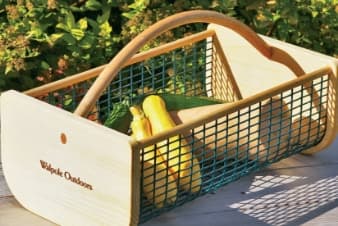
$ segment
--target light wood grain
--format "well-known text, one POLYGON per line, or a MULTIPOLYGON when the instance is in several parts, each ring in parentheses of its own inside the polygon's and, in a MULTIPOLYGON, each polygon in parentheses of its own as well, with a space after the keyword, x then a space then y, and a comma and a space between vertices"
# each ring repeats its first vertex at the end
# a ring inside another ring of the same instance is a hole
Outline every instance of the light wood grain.
MULTIPOLYGON (((215 30, 217 36, 222 38, 220 44, 226 56, 239 87, 244 97, 250 96, 296 77, 295 74, 282 64, 271 61, 263 56, 256 50, 242 37, 230 29, 224 27, 216 24, 210 24, 207 28, 215 30)), ((260 35, 270 46, 273 46, 283 50, 296 60, 300 66, 304 69, 305 73, 308 73, 328 65, 330 66, 335 76, 337 77, 338 64, 338 60, 332 57, 281 41, 260 35)))
POLYGON ((138 213, 139 203, 134 201, 139 199, 139 190, 134 190, 134 180, 139 181, 139 155, 133 155, 129 137, 50 105, 23 94, 14 91, 10 91, 2 94, 1 99, 1 143, 2 165, 4 174, 9 187, 14 196, 25 208, 58 224, 65 225, 136 225, 138 221, 138 213), (66 144, 60 140, 60 134, 66 134, 66 144), (43 168, 43 161, 47 164, 43 168))
MULTIPOLYGON (((192 118, 189 122, 182 124, 178 125, 173 128, 157 134, 149 138, 144 139, 134 144, 138 146, 134 148, 143 148, 156 143, 169 137, 178 134, 183 134, 194 128, 201 126, 205 123, 211 122, 224 116, 245 108, 253 104, 257 104, 259 102, 280 94, 281 92, 289 90, 290 88, 298 86, 309 82, 324 75, 330 74, 332 68, 328 67, 324 67, 310 73, 305 76, 302 76, 275 86, 265 90, 233 103, 228 104, 223 107, 213 111, 206 115, 197 116, 192 118)), ((335 111, 331 113, 335 116, 335 111)), ((329 139, 333 139, 332 135, 330 134, 331 138, 329 139)), ((330 78, 334 80, 334 76, 330 78)), ((331 118, 332 121, 335 118, 331 118)))
POLYGON ((222 49, 217 35, 212 35, 212 41, 209 48, 207 48, 210 53, 206 54, 213 56, 206 59, 210 61, 209 63, 207 60, 206 65, 207 67, 211 66, 210 74, 208 68, 207 71, 206 80, 207 88, 206 86, 207 95, 217 99, 225 100, 223 101, 228 102, 233 102, 243 98, 235 78, 232 72, 231 67, 222 49))
MULTIPOLYGON (((132 225, 137 223, 139 200, 139 158, 138 149, 155 143, 173 135, 187 131, 202 124, 232 113, 239 109, 266 99, 295 85, 303 84, 324 74, 329 74, 330 80, 330 86, 333 90, 337 90, 337 61, 322 55, 264 37, 258 38, 244 28, 238 32, 250 43, 244 44, 235 36, 222 36, 216 28, 217 37, 227 37, 227 39, 219 38, 220 42, 237 83, 240 91, 244 99, 213 112, 206 116, 196 118, 190 122, 140 142, 132 142, 127 137, 81 118, 70 114, 34 100, 29 100, 29 104, 22 100, 19 94, 14 94, 19 98, 12 99, 10 108, 4 108, 1 100, 2 152, 2 159, 7 180, 9 185, 19 201, 28 209, 60 223, 67 218, 68 222, 92 225, 105 221, 115 224, 117 218, 122 225, 132 225), (95 182, 102 190, 98 197, 91 197, 88 192, 81 191, 81 186, 51 179, 53 175, 41 175, 41 170, 34 155, 21 154, 23 149, 45 157, 53 157, 53 163, 63 168, 69 168, 80 174, 84 172, 88 181, 95 182), (68 136, 70 133, 69 142, 77 140, 75 148, 68 148, 68 142, 64 148, 59 140, 60 132, 64 132, 68 136), (124 147, 122 152, 110 152, 105 148, 120 146, 115 144, 119 144, 124 147), (294 74, 301 75, 300 65, 309 74, 305 76, 294 79, 294 74), (66 188, 69 192, 52 194, 48 192, 66 188), (268 58, 289 65, 289 69, 277 63, 271 62, 268 58), (55 153, 50 152, 51 148, 66 154, 60 157, 55 153), (95 212, 101 208, 100 202, 110 211, 95 212), (103 172, 104 178, 110 178, 102 182, 102 177, 97 177, 97 172, 103 172), (84 200, 84 196, 86 200, 71 206, 73 200, 84 200), (108 174, 113 172, 113 178, 119 178, 117 184, 108 174), (87 216, 89 221, 83 222, 80 216, 87 216), (89 201, 93 204, 94 213, 88 206, 89 201), (299 65, 294 62, 289 56, 295 57, 299 65), (122 181, 125 185, 121 187, 117 187, 122 181), (78 208, 81 213, 75 211, 73 207, 78 208), (66 207, 71 213, 64 213, 66 207), (114 187, 107 192, 107 187, 114 187), (35 150, 36 145, 42 148, 35 150), (236 52, 239 48, 243 52, 236 52), (26 180, 19 180, 22 176, 26 180), (19 136, 21 142, 17 142, 19 136), (97 216, 103 216, 100 220, 97 216)), ((177 18, 168 20, 152 28, 146 37, 138 42, 136 46, 129 46, 130 53, 124 53, 120 59, 113 62, 121 66, 126 63, 143 43, 165 30, 184 23, 200 21, 216 22, 234 29, 238 24, 230 20, 228 25, 223 22, 224 16, 208 17, 192 15, 188 13, 177 18), (168 22, 167 27, 157 31, 158 26, 162 26, 168 22), (178 19, 178 23, 171 21, 178 19), (182 22, 185 17, 186 21, 182 22)), ((0 190, 2 194, 0 198, 0 206, 5 206, 4 210, 0 210, 0 226, 4 222, 13 222, 14 226, 17 221, 13 217, 16 212, 19 216, 17 220, 25 220, 24 214, 30 215, 27 211, 23 211, 15 201, 13 197, 8 197, 9 190, 4 186, 0 176, 0 190)), ((337 93, 330 93, 328 132, 320 149, 326 147, 332 143, 337 127, 337 93)), ((106 69, 99 86, 104 87, 113 76, 107 74, 119 69, 106 69)), ((310 161, 294 157, 282 167, 294 167, 300 162, 310 161)), ((100 68, 69 80, 77 82, 79 78, 88 78, 104 68, 100 68)), ((89 106, 91 100, 77 113, 82 115, 89 106)), ((49 225, 48 221, 40 220, 34 220, 35 225, 44 224, 49 225)), ((212 222, 213 214, 209 214, 209 219, 200 222, 212 222)), ((307 172, 306 166, 301 172, 307 172)), ((209 205, 209 211, 212 206, 212 201, 209 205)), ((208 32, 207 37, 214 32, 208 32)), ((95 100, 93 96, 89 99, 95 100)), ((24 100, 28 100, 25 95, 24 100)))
MULTIPOLYGON (((184 134, 192 145, 195 154, 202 159, 199 160, 204 162, 204 159, 209 159, 216 155, 216 159, 233 158, 245 159, 247 155, 251 159, 257 159, 262 162, 270 161, 287 151, 288 145, 292 138, 291 133, 291 114, 287 104, 279 96, 274 96, 273 98, 262 102, 261 105, 257 104, 251 106, 254 111, 249 111, 248 107, 238 112, 231 113, 217 119, 217 121, 213 121, 199 127, 192 129, 192 131, 184 134), (270 109, 274 109, 270 114, 270 109)), ((223 109, 230 104, 226 103, 199 107, 170 112, 173 119, 177 124, 182 123, 189 123, 192 119, 191 115, 200 116, 208 116, 212 112, 218 111, 223 109)))
POLYGON ((212 194, 202 197, 150 221, 141 226, 170 226, 174 225, 181 226, 189 225, 194 226, 211 225, 215 226, 232 225, 236 224, 239 225, 263 226, 274 225, 326 225, 337 225, 338 221, 338 173, 336 169, 338 162, 338 140, 335 140, 334 144, 326 150, 313 157, 299 155, 295 155, 272 165, 266 169, 246 176, 237 181, 230 184, 212 194))
MULTIPOLYGON (((207 225, 220 226, 236 224, 256 226, 269 225, 285 214, 289 214, 290 217, 286 217, 281 221, 286 225, 328 225, 333 226, 338 224, 338 188, 331 180, 337 178, 338 156, 338 140, 336 140, 332 146, 325 151, 320 153, 313 157, 297 155, 281 161, 262 171, 254 173, 226 186, 215 193, 199 198, 160 216, 153 219, 140 226, 184 226, 188 225, 195 226, 203 226, 207 225), (278 211, 274 211, 273 206, 265 205, 267 207, 259 209, 257 207, 254 212, 250 213, 245 211, 245 207, 249 207, 256 203, 265 204, 273 202, 279 205, 278 211), (313 201, 312 206, 301 204, 306 200, 313 201), (294 204, 289 209, 287 204, 294 204), (301 188, 307 191, 301 192, 301 188), (318 204, 313 204, 315 200, 318 204)), ((50 226, 54 224, 22 208, 13 197, 8 199, 0 199, 0 225, 9 226, 50 226)), ((0 187, 6 186, 0 183, 0 187)))
MULTIPOLYGON (((230 29, 224 27, 216 24, 210 24, 207 28, 215 30, 217 36, 223 38, 220 43, 223 50, 232 69, 233 74, 244 97, 247 97, 258 93, 282 83, 293 79, 296 75, 295 71, 292 71, 284 65, 271 61, 263 56, 256 50, 242 37, 230 29)), ((309 73, 323 67, 329 66, 334 77, 338 80, 338 59, 307 49, 281 41, 268 37, 260 35, 270 46, 281 49, 294 59, 305 72, 305 73, 309 73)), ((335 126, 338 130, 338 120, 334 120, 337 125, 335 126)), ((336 99, 332 101, 338 103, 336 99)), ((285 63, 290 64, 290 62, 286 62, 285 63)), ((288 57, 283 60, 289 59, 288 57)))

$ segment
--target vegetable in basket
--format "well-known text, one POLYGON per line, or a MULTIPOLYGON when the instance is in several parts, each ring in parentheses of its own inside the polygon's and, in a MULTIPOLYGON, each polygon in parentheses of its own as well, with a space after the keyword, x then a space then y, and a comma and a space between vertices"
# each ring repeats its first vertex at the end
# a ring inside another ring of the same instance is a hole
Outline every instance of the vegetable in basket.
POLYGON ((164 101, 166 106, 166 110, 169 111, 173 111, 191 108, 202 106, 217 104, 224 103, 224 101, 222 100, 212 98, 203 96, 188 96, 181 94, 180 94, 160 93, 162 94, 155 94, 161 97, 164 101))
MULTIPOLYGON (((155 205, 156 207, 161 208, 165 203, 165 201, 172 203, 176 201, 177 191, 177 187, 176 180, 167 167, 165 162, 158 150, 155 149, 155 145, 144 148, 143 162, 142 163, 144 168, 143 173, 143 192, 147 199, 155 205)), ((141 109, 137 106, 133 106, 129 108, 133 116, 133 120, 131 124, 132 135, 136 140, 140 140, 151 136, 151 129, 149 120, 145 116, 141 109)))
MULTIPOLYGON (((195 193, 199 191, 202 183, 200 167, 198 159, 194 156, 191 149, 188 145, 185 139, 183 139, 180 135, 176 135, 169 138, 158 143, 157 146, 162 155, 167 162, 168 166, 173 173, 174 171, 174 175, 177 180, 180 187, 186 191, 195 193)), ((163 132, 176 126, 169 113, 166 108, 165 102, 160 96, 156 95, 150 95, 144 99, 142 106, 145 114, 149 119, 153 135, 163 132)))
POLYGON ((122 103, 118 103, 114 104, 114 108, 113 109, 106 120, 105 119, 104 125, 112 129, 114 129, 120 132, 125 133, 129 130, 130 125, 132 118, 132 116, 129 110, 129 105, 125 103, 121 102, 122 103))
MULTIPOLYGON (((175 94, 164 93, 160 94, 157 94, 163 98, 166 104, 168 111, 177 110, 195 107, 214 104, 222 103, 222 101, 220 100, 204 97, 191 96, 187 96, 180 94, 175 94)), ((131 114, 129 110, 130 105, 124 102, 119 103, 115 103, 113 109, 106 120, 105 119, 104 125, 110 128, 126 134, 128 133, 129 128, 132 118, 131 114)), ((142 99, 137 102, 142 102, 142 99)))
MULTIPOLYGON (((288 145, 291 138, 291 120, 290 111, 286 103, 278 97, 274 97, 269 100, 263 102, 261 106, 257 105, 254 111, 249 112, 250 109, 243 109, 239 112, 235 112, 220 117, 196 128, 192 131, 194 138, 193 146, 194 152, 200 161, 231 159, 244 160, 247 156, 251 159, 263 162, 280 156, 288 150, 288 145)), ((195 116, 208 117, 210 113, 223 110, 230 103, 224 103, 174 111, 169 112, 176 124, 190 122, 195 116)), ((186 137, 190 137, 192 134, 185 134, 186 137)))

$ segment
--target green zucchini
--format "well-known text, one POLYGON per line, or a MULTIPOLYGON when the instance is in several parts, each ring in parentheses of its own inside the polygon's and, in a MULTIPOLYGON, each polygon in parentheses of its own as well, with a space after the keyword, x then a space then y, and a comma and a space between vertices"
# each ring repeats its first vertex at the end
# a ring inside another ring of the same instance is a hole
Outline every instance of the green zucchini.
POLYGON ((198 107, 206 105, 210 105, 224 103, 224 101, 207 97, 203 96, 188 96, 180 94, 171 94, 168 93, 164 94, 156 94, 162 97, 166 104, 167 111, 174 111, 191 108, 198 107))
POLYGON ((129 110, 129 105, 125 103, 115 103, 113 109, 110 113, 106 120, 105 119, 104 126, 105 126, 123 133, 127 133, 129 129, 132 118, 131 112, 129 110))
MULTIPOLYGON (((166 107, 168 111, 174 111, 191 108, 207 105, 210 105, 224 103, 224 101, 216 99, 206 97, 198 96, 187 96, 180 94, 154 94, 161 96, 166 103, 166 107)), ((125 103, 115 103, 112 111, 109 115, 107 119, 105 120, 104 125, 112 129, 114 129, 120 132, 127 134, 132 120, 132 116, 129 110, 129 105, 125 103)), ((137 102, 142 102, 145 97, 140 101, 137 102)))

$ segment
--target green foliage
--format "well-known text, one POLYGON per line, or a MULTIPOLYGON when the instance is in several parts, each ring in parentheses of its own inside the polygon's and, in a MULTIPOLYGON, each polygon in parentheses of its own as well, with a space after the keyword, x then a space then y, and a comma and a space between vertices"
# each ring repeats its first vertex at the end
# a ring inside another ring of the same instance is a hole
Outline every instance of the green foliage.
POLYGON ((258 0, 253 1, 243 0, 238 2, 238 14, 244 18, 244 22, 252 27, 256 32, 271 36, 283 41, 289 42, 297 45, 333 56, 337 56, 338 52, 338 32, 338 19, 337 15, 338 11, 338 0, 278 0, 274 1, 258 0))
POLYGON ((109 60, 117 51, 121 47, 120 40, 118 33, 113 31, 113 22, 114 16, 111 16, 111 12, 117 9, 115 4, 108 0, 98 1, 94 0, 80 1, 33 0, 23 0, 19 1, 0 1, 0 8, 5 9, 0 11, 0 90, 3 90, 12 88, 22 90, 44 83, 100 65, 109 60))
MULTIPOLYGON (((235 17, 250 26, 257 32, 285 41, 333 56, 338 55, 337 12, 338 0, 194 0, 190 1, 182 0, 58 0, 0 0, 0 91, 11 89, 23 90, 107 63, 116 53, 134 37, 142 31, 159 20, 178 12, 193 9, 211 9, 235 17)), ((143 50, 148 49, 205 28, 205 24, 194 24, 169 31, 146 45, 143 50)))

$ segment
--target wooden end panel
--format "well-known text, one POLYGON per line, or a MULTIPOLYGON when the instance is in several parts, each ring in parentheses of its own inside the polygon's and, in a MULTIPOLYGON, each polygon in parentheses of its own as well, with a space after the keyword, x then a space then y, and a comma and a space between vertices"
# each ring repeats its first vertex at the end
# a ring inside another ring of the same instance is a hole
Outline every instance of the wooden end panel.
POLYGON ((29 210, 60 225, 136 225, 138 220, 138 204, 134 202, 139 198, 139 192, 134 190, 138 188, 133 177, 138 169, 134 164, 137 156, 133 155, 129 137, 117 132, 20 93, 12 91, 1 94, 1 145, 3 169, 6 180, 11 191, 20 203, 29 210))

